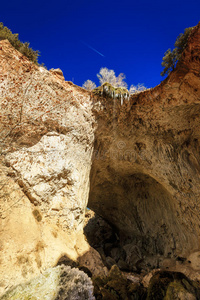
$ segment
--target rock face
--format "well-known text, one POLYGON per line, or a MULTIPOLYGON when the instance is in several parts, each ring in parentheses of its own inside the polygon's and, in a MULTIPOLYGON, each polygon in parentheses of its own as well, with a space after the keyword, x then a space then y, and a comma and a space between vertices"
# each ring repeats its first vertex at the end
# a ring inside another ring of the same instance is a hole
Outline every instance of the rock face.
POLYGON ((79 261, 93 273, 96 264, 106 273, 100 258, 84 239, 83 234, 85 212, 89 196, 89 207, 109 222, 117 233, 118 240, 113 250, 108 244, 104 251, 110 255, 109 266, 113 264, 112 260, 133 270, 148 266, 157 268, 162 259, 179 256, 184 259, 189 255, 194 258, 200 249, 199 231, 200 225, 199 213, 200 205, 200 137, 199 124, 200 102, 200 23, 191 34, 188 45, 174 71, 157 87, 128 98, 120 99, 93 95, 65 80, 61 71, 57 69, 50 72, 33 64, 11 46, 8 41, 0 41, 0 178, 1 214, 0 244, 1 250, 0 292, 37 275, 46 269, 56 265, 61 258, 79 261), (122 261, 119 252, 124 254, 122 261))
POLYGON ((94 135, 92 126, 93 120, 91 113, 91 102, 88 94, 72 85, 61 80, 43 68, 34 66, 9 45, 9 43, 4 41, 0 52, 3 70, 0 86, 2 97, 1 105, 2 131, 1 129, 2 139, 6 141, 1 153, 6 155, 7 165, 13 169, 19 184, 34 205, 39 206, 45 217, 52 219, 64 229, 78 230, 82 223, 89 192, 89 176, 94 135), (9 131, 13 132, 6 138, 9 131), (8 146, 11 141, 12 149, 8 146))
MULTIPOLYGON (((38 206, 34 206, 26 196, 12 177, 6 175, 8 171, 1 166, 0 173, 0 182, 1 186, 0 195, 1 199, 0 246, 0 294, 16 285, 27 281, 43 272, 49 267, 56 266, 59 260, 64 256, 68 257, 68 261, 74 261, 81 260, 86 254, 90 259, 91 253, 89 246, 85 241, 82 232, 72 231, 67 232, 62 230, 59 225, 56 225, 45 217, 38 206)), ((87 265, 88 268, 95 273, 105 273, 104 270, 98 270, 98 262, 103 268, 99 255, 92 248, 92 261, 93 265, 87 265), (96 265, 96 269, 94 271, 94 265, 96 265)), ((84 266, 84 260, 81 265, 84 266)))
POLYGON ((52 222, 61 226, 63 230, 77 230, 82 229, 82 223, 88 196, 89 186, 89 179, 90 163, 91 149, 85 150, 85 146, 81 144, 79 148, 76 138, 70 134, 66 135, 55 132, 50 132, 43 136, 37 144, 27 149, 23 148, 20 150, 8 155, 6 158, 8 164, 11 165, 16 174, 19 178, 18 182, 21 186, 26 194, 34 205, 39 206, 44 216, 52 222))
POLYGON ((95 145, 91 175, 91 186, 89 200, 89 207, 107 220, 119 230, 121 244, 125 246, 129 263, 133 262, 136 255, 139 260, 145 259, 151 266, 151 256, 157 256, 158 260, 163 256, 168 257, 179 255, 185 257, 191 252, 199 248, 200 221, 199 217, 200 201, 200 158, 200 133, 199 126, 200 104, 200 23, 191 34, 188 45, 183 54, 174 72, 156 88, 141 93, 132 97, 122 105, 115 99, 96 98, 96 103, 93 110, 98 122, 98 127, 95 134, 95 145))
POLYGON ((153 276, 150 281, 149 288, 148 286, 147 300, 155 300, 164 299, 168 300, 173 299, 190 299, 192 300, 199 299, 200 295, 200 291, 199 284, 190 280, 185 276, 181 273, 175 272, 166 272, 161 271, 163 272, 156 272, 153 276))
POLYGON ((59 78, 64 80, 64 76, 62 70, 59 68, 55 69, 50 69, 50 72, 58 76, 59 78))
POLYGON ((74 260, 89 251, 89 246, 85 241, 82 233, 86 206, 88 201, 89 185, 89 178, 94 136, 92 109, 92 104, 89 94, 81 88, 77 87, 42 67, 38 67, 29 61, 11 46, 8 41, 1 41, 0 54, 1 65, 0 69, 0 158, 2 163, 0 172, 1 214, 1 227, 0 231, 1 251, 1 269, 0 273, 1 291, 21 282, 29 279, 47 268, 55 265, 61 256, 66 255, 74 260))

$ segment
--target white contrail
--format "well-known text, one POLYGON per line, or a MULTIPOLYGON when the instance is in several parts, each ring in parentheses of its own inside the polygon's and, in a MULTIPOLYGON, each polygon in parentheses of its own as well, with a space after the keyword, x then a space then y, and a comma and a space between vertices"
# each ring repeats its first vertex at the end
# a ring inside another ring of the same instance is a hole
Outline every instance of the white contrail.
POLYGON ((82 41, 81 41, 83 44, 89 48, 103 57, 105 57, 105 56, 94 48, 88 44, 82 41))

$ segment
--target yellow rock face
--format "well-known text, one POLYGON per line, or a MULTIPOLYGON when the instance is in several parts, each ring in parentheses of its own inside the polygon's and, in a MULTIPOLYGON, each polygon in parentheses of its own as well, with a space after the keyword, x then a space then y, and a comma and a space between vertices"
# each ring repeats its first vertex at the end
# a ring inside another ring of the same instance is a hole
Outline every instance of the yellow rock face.
POLYGON ((13 180, 13 179, 5 175, 1 169, 0 178, 1 186, 3 186, 0 192, 1 198, 1 221, 0 234, 1 248, 0 265, 1 273, 0 271, 1 292, 17 284, 28 280, 43 271, 47 268, 55 265, 62 254, 65 254, 73 260, 77 260, 77 253, 74 247, 76 240, 75 235, 69 235, 58 227, 50 224, 46 222, 39 212, 33 205, 13 180))
POLYGON ((1 249, 0 268, 0 282, 1 292, 18 283, 28 280, 49 267, 55 266, 60 257, 64 255, 74 260, 89 250, 89 246, 85 241, 82 233, 86 206, 88 201, 89 185, 89 177, 93 147, 94 134, 91 99, 89 94, 81 88, 75 86, 71 83, 65 82, 60 72, 50 72, 41 67, 37 67, 12 47, 8 41, 1 41, 0 54, 1 65, 0 70, 0 157, 2 164, 0 176, 1 212, 0 245, 1 249), (77 255, 76 249, 77 239, 81 249, 77 255))

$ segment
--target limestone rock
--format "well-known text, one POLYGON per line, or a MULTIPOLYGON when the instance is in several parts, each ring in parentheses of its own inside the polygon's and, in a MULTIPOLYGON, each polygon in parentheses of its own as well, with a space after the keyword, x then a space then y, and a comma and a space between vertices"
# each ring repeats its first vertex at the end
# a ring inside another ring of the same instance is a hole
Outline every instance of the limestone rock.
POLYGON ((89 178, 94 137, 94 131, 93 127, 94 119, 91 111, 92 103, 88 93, 70 83, 64 82, 42 67, 38 67, 23 57, 23 61, 19 52, 12 47, 8 41, 1 41, 2 48, 0 52, 1 66, 0 95, 1 121, 0 125, 1 141, 1 157, 5 157, 6 163, 12 169, 16 180, 30 201, 41 210, 43 217, 51 223, 57 224, 64 230, 80 231, 83 227, 84 217, 89 191, 89 178))
POLYGON ((47 268, 55 266, 61 256, 65 255, 75 261, 77 260, 76 244, 82 245, 78 255, 81 255, 89 250, 89 245, 84 241, 83 230, 85 211, 88 199, 89 187, 89 178, 94 137, 94 118, 92 114, 92 102, 88 93, 82 89, 64 81, 62 77, 56 76, 42 67, 36 66, 11 46, 9 42, 4 40, 0 42, 0 58, 1 62, 0 71, 0 151, 1 178, 0 182, 1 204, 1 221, 0 238, 1 244, 0 293, 11 287, 34 277, 47 268))
POLYGON ((50 69, 50 72, 58 76, 59 76, 59 77, 64 79, 64 76, 62 70, 59 68, 55 69, 51 68, 53 69, 50 69))
MULTIPOLYGON (((1 168, 0 171, 0 185, 1 183, 0 197, 1 201, 0 206, 0 214, 1 218, 0 225, 0 280, 0 294, 17 284, 27 281, 36 276, 41 272, 50 267, 56 265, 58 260, 62 253, 64 253, 73 260, 77 260, 77 253, 74 247, 76 243, 77 236, 71 235, 63 231, 57 226, 47 223, 39 209, 34 206, 11 177, 5 175, 1 168)), ((88 249, 84 243, 84 245, 85 252, 88 249)), ((79 236, 79 244, 81 240, 79 236)))
POLYGON ((52 223, 59 224, 63 230, 77 230, 82 229, 83 218, 87 199, 87 192, 85 188, 88 184, 88 180, 90 164, 86 165, 86 160, 80 155, 84 155, 84 146, 78 150, 77 143, 72 141, 72 137, 54 132, 50 132, 43 136, 37 144, 27 149, 24 148, 11 154, 7 155, 6 160, 16 173, 18 177, 18 182, 30 200, 34 205, 39 207, 45 217, 49 219, 52 223))

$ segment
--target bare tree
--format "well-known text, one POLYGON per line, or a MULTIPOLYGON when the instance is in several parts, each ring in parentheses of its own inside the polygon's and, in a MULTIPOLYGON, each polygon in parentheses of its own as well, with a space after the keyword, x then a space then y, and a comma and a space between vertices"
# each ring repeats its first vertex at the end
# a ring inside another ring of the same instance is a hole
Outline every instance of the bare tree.
POLYGON ((147 89, 143 84, 139 83, 136 85, 131 85, 129 91, 130 94, 137 94, 143 91, 147 90, 147 89))
POLYGON ((107 82, 114 86, 115 86, 116 82, 116 78, 114 70, 109 70, 109 69, 105 67, 106 68, 101 68, 98 74, 97 75, 97 76, 99 80, 101 85, 107 82))
POLYGON ((124 80, 126 77, 124 73, 120 73, 116 78, 116 82, 115 86, 118 87, 126 88, 129 86, 127 84, 124 80))
POLYGON ((99 79, 101 85, 107 82, 108 83, 109 83, 114 87, 128 88, 127 87, 127 83, 123 80, 126 78, 125 74, 121 73, 117 76, 115 74, 114 70, 110 70, 107 68, 101 68, 97 76, 99 79))
POLYGON ((83 88, 89 91, 92 91, 95 87, 96 89, 96 84, 92 81, 91 80, 87 80, 87 82, 86 80, 82 86, 83 88))

